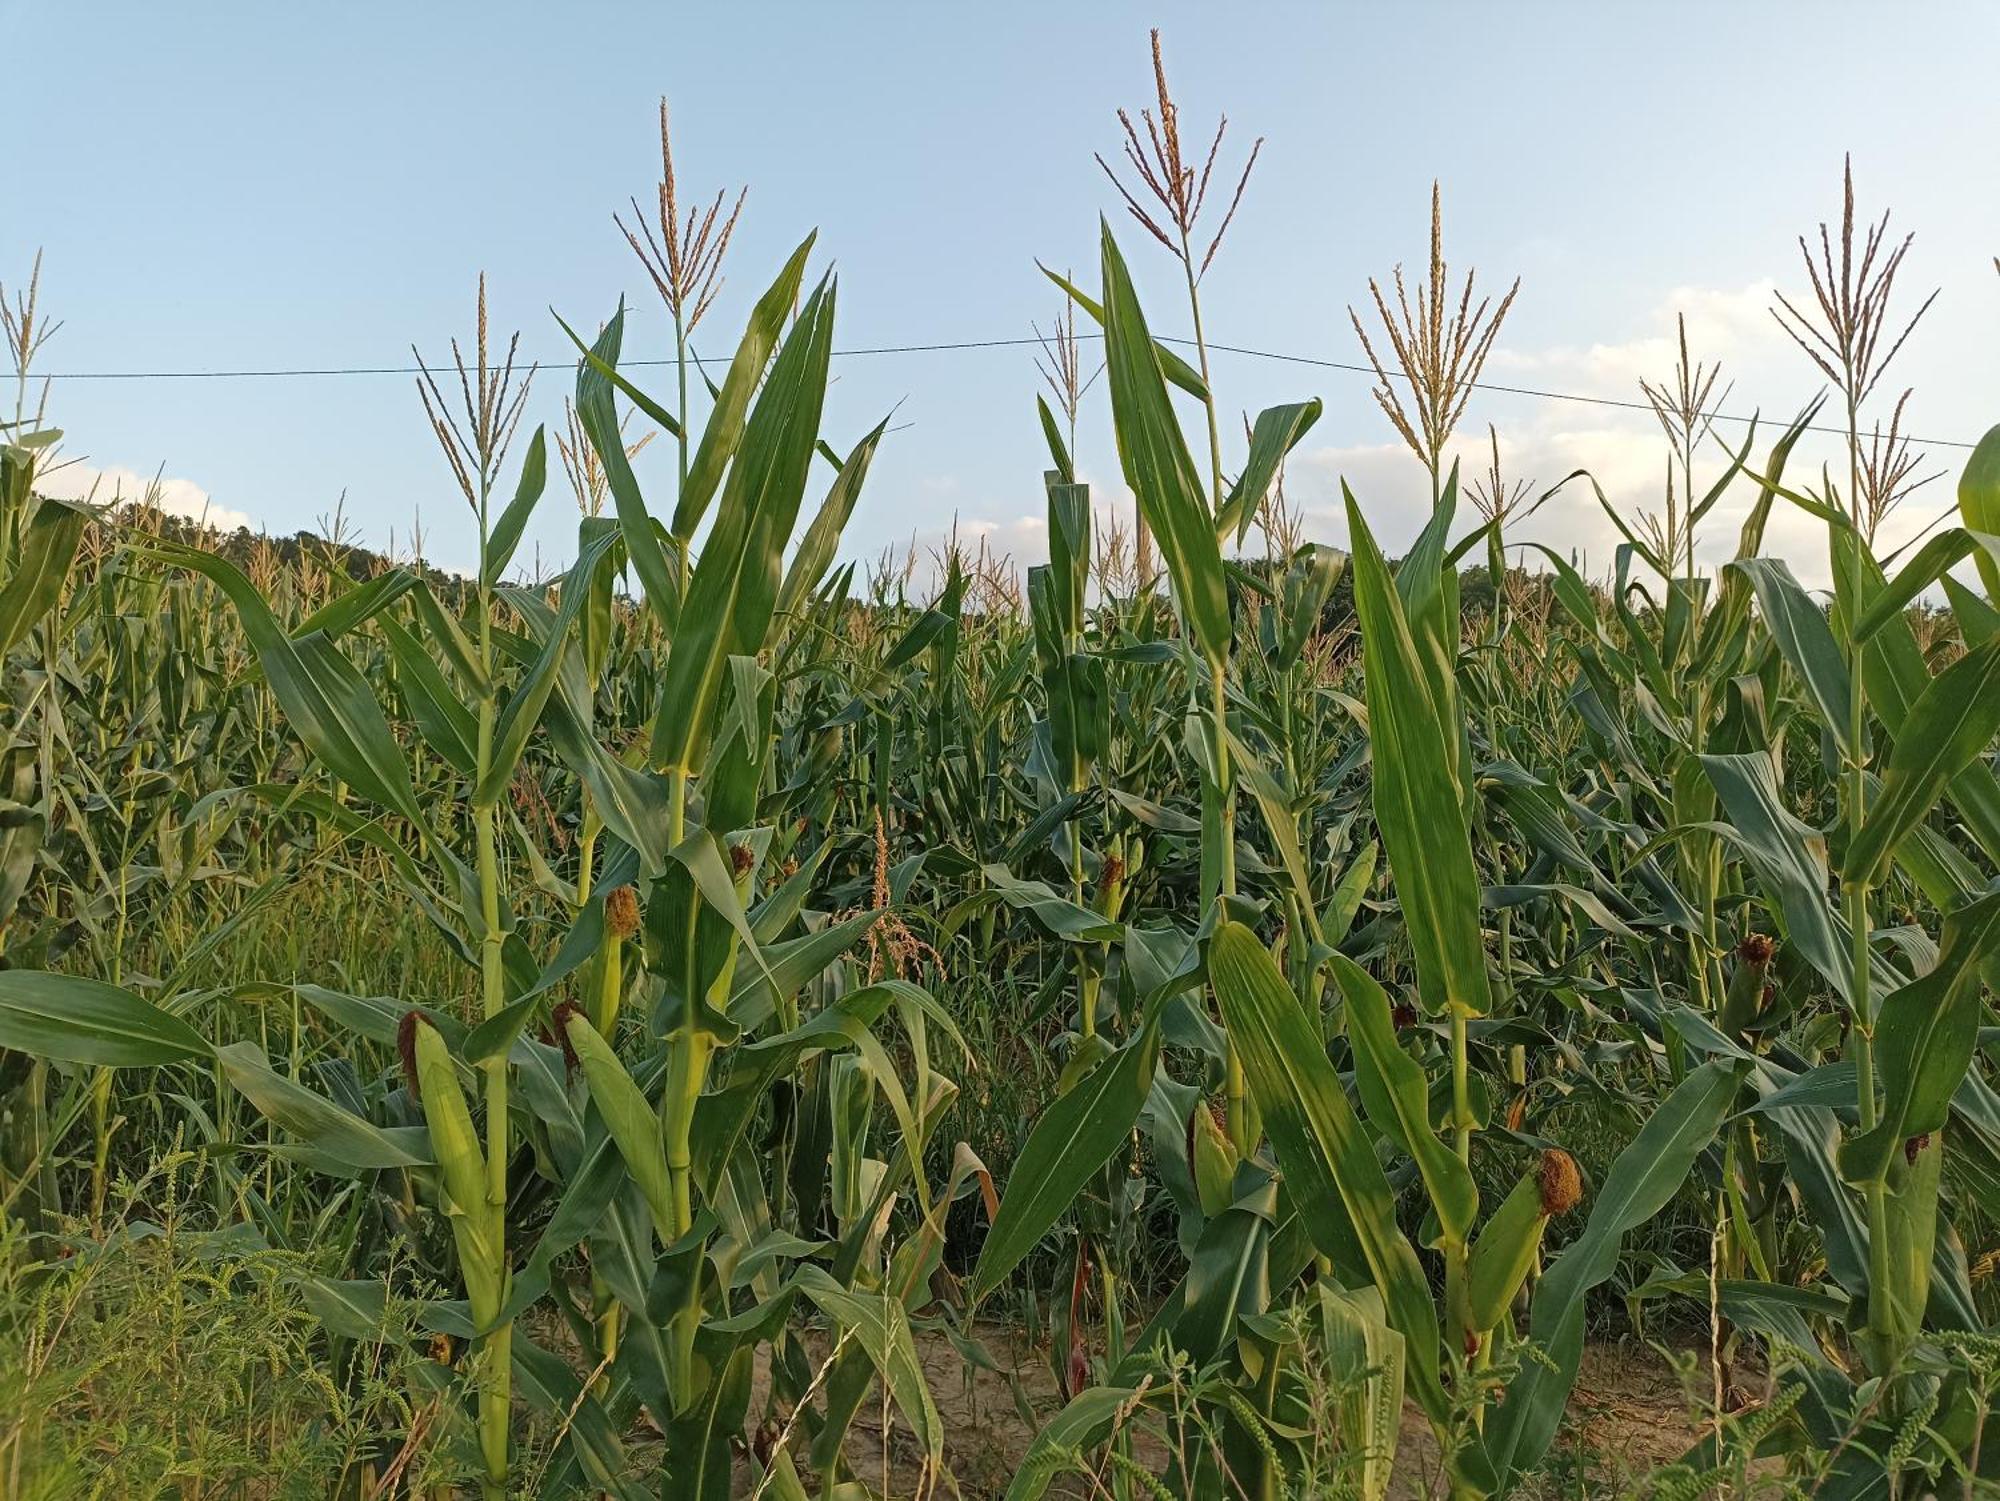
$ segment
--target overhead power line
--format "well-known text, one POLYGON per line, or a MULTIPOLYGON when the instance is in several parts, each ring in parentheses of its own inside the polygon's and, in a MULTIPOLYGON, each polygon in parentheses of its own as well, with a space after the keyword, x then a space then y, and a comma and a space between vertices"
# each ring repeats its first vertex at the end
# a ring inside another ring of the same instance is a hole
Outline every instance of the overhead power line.
MULTIPOLYGON (((64 371, 41 375, 39 379, 76 381, 229 380, 419 375, 419 366, 409 365, 247 368, 197 370, 64 371)), ((858 347, 831 351, 834 357, 892 356, 1038 346, 1043 342, 1034 336, 858 347)), ((1646 413, 1652 409, 1643 401, 1479 380, 1473 388, 1488 393, 1646 413)), ((1379 378, 1370 365, 1210 341, 1209 351, 1379 378)), ((1911 437, 1912 445, 1974 449, 1977 443, 1954 439, 1911 437)), ((620 369, 672 366, 674 360, 660 358, 620 360, 620 369)), ((1743 424, 1759 418, 1716 411, 1705 414, 1707 420, 1743 424)), ((1817 424, 1805 430, 1844 437, 1845 429, 1817 424)), ((1158 335, 1161 342, 1192 347, 1192 339, 1158 335)), ((573 359, 539 362, 554 369, 575 363, 573 359)), ((1102 333, 1078 334, 1079 339, 1102 339, 1102 333)))
MULTIPOLYGON (((197 370, 68 371, 34 375, 31 379, 98 381, 270 379, 361 376, 416 375, 422 373, 419 365, 395 366, 252 368, 197 370)), ((832 350, 833 357, 927 353, 1038 345, 1036 338, 1017 338, 863 347, 832 350)), ((619 369, 673 366, 672 358, 619 359, 619 369)), ((530 368, 558 368, 576 364, 574 358, 536 362, 530 368)))

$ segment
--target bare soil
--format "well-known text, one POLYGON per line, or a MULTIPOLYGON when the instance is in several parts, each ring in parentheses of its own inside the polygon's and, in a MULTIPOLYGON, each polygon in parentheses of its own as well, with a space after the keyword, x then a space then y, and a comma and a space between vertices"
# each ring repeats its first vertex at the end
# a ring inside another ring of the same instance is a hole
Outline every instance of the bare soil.
MULTIPOLYGON (((1621 1481, 1678 1460, 1701 1435, 1679 1376, 1660 1352, 1639 1343, 1587 1347, 1558 1447, 1570 1469, 1565 1495, 1609 1496, 1618 1492, 1621 1481)), ((1015 1330, 997 1325, 980 1327, 978 1336, 1006 1374, 970 1367, 943 1337, 920 1337, 919 1352, 946 1431, 946 1465, 964 1501, 988 1501, 1003 1496, 1035 1434, 1063 1404, 1046 1354, 1015 1330)), ((919 1446, 896 1410, 872 1405, 857 1416, 847 1450, 856 1476, 879 1495, 900 1498, 954 1494, 951 1482, 923 1491, 919 1446)), ((1392 1494, 1393 1501, 1419 1501, 1443 1493, 1437 1445, 1428 1424, 1414 1405, 1406 1404, 1392 1494)), ((1065 1498, 1107 1495, 1082 1477, 1059 1477, 1047 1494, 1065 1498)), ((1142 1435, 1134 1457, 1149 1468, 1164 1469, 1164 1449, 1142 1435)), ((750 1494, 748 1479, 739 1479, 738 1495, 750 1494)), ((757 1402, 761 1402, 765 1375, 759 1371, 757 1402)))

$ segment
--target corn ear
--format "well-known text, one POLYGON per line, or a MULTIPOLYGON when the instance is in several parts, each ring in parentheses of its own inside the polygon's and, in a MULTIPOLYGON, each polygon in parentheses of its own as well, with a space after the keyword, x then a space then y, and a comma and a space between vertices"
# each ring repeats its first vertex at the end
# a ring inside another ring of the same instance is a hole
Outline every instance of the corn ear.
POLYGON ((674 1241, 673 1199, 657 1118, 638 1087, 612 1049, 580 1011, 571 1011, 562 1018, 564 1036, 582 1071, 589 1093, 622 1157, 629 1175, 639 1188, 663 1243, 674 1241))
POLYGON ((452 1226, 475 1323, 484 1323, 500 1306, 502 1275, 500 1248, 493 1231, 496 1218, 486 1200, 486 1164, 448 1046, 436 1028, 420 1016, 413 1025, 414 1056, 426 1123, 439 1169, 445 1209, 452 1226))
POLYGON ((1240 1156, 1205 1101, 1198 1101, 1190 1117, 1191 1165, 1202 1213, 1210 1219, 1227 1209, 1233 1199, 1233 1184, 1240 1156))
POLYGON ((1497 1326, 1526 1280, 1550 1218, 1543 1210, 1539 1168, 1529 1169, 1480 1230, 1471 1249, 1468 1267, 1468 1305, 1472 1328, 1484 1332, 1497 1326))

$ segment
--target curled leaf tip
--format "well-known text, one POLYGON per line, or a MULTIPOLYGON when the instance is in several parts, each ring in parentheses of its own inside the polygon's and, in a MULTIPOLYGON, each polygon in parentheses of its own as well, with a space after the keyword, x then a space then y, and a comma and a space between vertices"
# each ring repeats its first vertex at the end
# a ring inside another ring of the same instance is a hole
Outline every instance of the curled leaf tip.
POLYGON ((1552 1148, 1542 1154, 1538 1172, 1538 1190, 1543 1213, 1552 1218, 1568 1212, 1581 1201, 1583 1194, 1581 1176, 1573 1158, 1562 1149, 1552 1148))

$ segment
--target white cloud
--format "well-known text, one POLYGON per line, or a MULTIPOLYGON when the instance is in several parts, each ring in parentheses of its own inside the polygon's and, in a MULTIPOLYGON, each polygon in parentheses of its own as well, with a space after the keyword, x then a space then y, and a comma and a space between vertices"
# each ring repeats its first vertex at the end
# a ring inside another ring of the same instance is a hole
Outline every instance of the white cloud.
POLYGON ((37 480, 37 489, 55 499, 86 500, 98 505, 141 500, 150 494, 162 511, 227 531, 254 526, 247 513, 214 503, 207 491, 193 480, 180 477, 142 475, 129 468, 117 466, 98 468, 78 462, 63 465, 37 480))
POLYGON ((1646 315, 1647 332, 1619 342, 1594 344, 1586 347, 1556 346, 1536 351, 1496 348, 1487 366, 1487 380, 1534 385, 1536 375, 1566 390, 1630 401, 1640 400, 1639 381, 1668 382, 1679 353, 1679 320, 1685 319, 1690 358, 1711 367, 1719 360, 1731 369, 1790 349, 1768 313, 1775 300, 1776 283, 1767 278, 1738 289, 1676 287, 1646 315))

